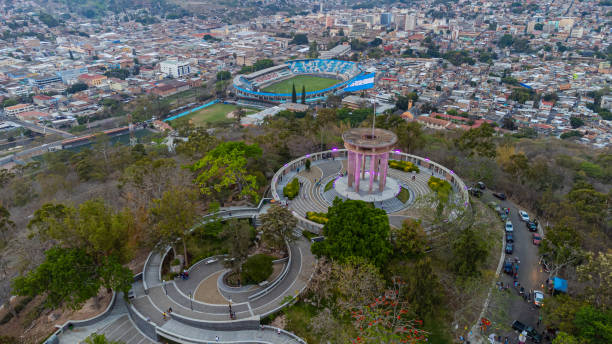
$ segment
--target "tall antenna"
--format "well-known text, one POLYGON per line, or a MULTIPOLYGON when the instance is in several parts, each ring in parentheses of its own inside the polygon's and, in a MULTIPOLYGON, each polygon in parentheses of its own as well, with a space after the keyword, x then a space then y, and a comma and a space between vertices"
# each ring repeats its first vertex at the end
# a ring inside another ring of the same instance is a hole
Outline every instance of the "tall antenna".
POLYGON ((374 100, 373 105, 373 116, 372 133, 372 138, 374 138, 375 125, 376 109, 376 103, 374 100))

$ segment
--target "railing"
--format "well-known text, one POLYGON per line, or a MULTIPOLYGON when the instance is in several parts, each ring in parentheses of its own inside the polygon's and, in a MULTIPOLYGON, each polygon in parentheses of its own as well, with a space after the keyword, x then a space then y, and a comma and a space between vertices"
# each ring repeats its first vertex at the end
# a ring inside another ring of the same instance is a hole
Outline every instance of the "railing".
MULTIPOLYGON (((429 159, 405 153, 400 152, 396 150, 389 153, 389 160, 394 160, 409 161, 423 167, 429 168, 449 182, 460 196, 461 201, 466 208, 469 204, 469 197, 465 183, 451 170, 429 159)), ((272 179, 270 188, 273 200, 281 201, 278 189, 279 178, 286 175, 292 171, 305 166, 305 161, 309 159, 314 162, 320 160, 329 159, 329 157, 340 158, 346 158, 347 154, 347 149, 334 149, 310 154, 297 158, 286 164, 276 172, 272 179)), ((309 220, 295 212, 292 212, 298 223, 298 227, 318 234, 322 234, 323 225, 309 220)))
POLYGON ((158 339, 156 331, 157 325, 151 321, 147 319, 135 308, 133 304, 129 303, 127 306, 129 316, 139 330, 143 332, 144 334, 152 339, 158 339))
POLYGON ((59 343, 58 335, 62 333, 66 330, 71 326, 76 327, 81 327, 90 325, 106 318, 110 313, 116 301, 117 293, 113 292, 111 300, 109 304, 102 313, 87 319, 81 320, 69 320, 62 325, 57 325, 58 330, 43 342, 43 344, 55 344, 59 343))
POLYGON ((288 249, 288 254, 287 263, 284 268, 281 274, 268 286, 264 289, 252 295, 248 296, 249 301, 253 301, 257 299, 266 295, 284 279, 288 273, 292 262, 292 257, 291 248, 288 242, 285 242, 288 249))

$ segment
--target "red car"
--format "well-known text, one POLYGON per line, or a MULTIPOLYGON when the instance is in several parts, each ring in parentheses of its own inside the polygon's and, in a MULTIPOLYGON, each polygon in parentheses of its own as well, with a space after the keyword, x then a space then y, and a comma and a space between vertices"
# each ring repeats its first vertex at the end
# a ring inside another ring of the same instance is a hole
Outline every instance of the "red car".
POLYGON ((542 238, 541 237, 538 233, 533 233, 532 238, 533 240, 533 244, 539 246, 541 242, 542 238))

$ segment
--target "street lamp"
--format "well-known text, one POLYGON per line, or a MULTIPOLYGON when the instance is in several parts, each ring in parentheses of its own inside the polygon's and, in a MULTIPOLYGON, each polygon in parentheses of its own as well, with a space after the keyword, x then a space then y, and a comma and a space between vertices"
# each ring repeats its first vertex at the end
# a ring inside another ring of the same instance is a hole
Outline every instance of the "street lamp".
POLYGON ((193 297, 192 291, 189 292, 190 302, 190 308, 193 312, 192 296, 193 297))

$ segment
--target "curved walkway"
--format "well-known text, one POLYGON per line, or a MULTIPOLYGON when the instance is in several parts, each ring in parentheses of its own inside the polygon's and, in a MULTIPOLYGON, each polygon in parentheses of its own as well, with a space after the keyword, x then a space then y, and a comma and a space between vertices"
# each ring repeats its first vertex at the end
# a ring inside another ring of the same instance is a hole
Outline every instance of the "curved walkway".
MULTIPOLYGON (((290 254, 282 274, 278 276, 266 286, 250 286, 242 288, 219 288, 220 292, 227 300, 231 300, 231 307, 236 316, 232 321, 229 316, 229 301, 224 305, 204 303, 193 299, 193 294, 201 281, 217 273, 220 280, 227 269, 223 266, 224 256, 209 257, 194 264, 189 270, 190 278, 187 280, 161 281, 161 264, 169 249, 151 252, 146 261, 142 274, 137 275, 130 291, 131 303, 126 303, 121 296, 108 310, 108 316, 92 323, 78 332, 58 335, 48 344, 80 342, 92 332, 103 333, 110 339, 123 341, 129 344, 146 344, 155 343, 165 338, 180 343, 215 343, 219 337, 218 343, 259 343, 266 344, 285 343, 306 344, 303 340, 291 333, 274 327, 260 325, 260 319, 275 312, 288 305, 305 289, 315 270, 317 260, 310 251, 310 241, 301 237, 289 245, 290 254), (172 311, 165 318, 162 314, 172 307, 172 311)), ((226 208, 216 214, 216 218, 252 218, 266 212, 269 206, 262 204, 256 208, 226 208)), ((206 216, 202 222, 210 221, 211 216, 206 216)))

